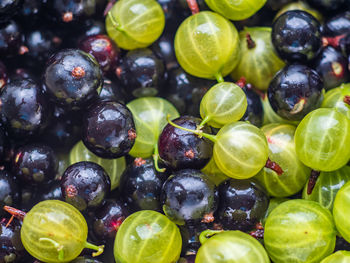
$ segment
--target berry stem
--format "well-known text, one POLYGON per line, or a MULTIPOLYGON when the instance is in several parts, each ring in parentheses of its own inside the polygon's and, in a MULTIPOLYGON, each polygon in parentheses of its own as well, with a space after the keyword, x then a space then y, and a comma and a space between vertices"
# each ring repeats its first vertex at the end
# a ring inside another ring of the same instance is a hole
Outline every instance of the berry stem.
POLYGON ((58 253, 58 260, 60 261, 64 261, 64 252, 63 248, 64 248, 62 245, 55 241, 49 238, 41 238, 40 237, 39 242, 45 241, 50 243, 57 249, 58 253))
POLYGON ((187 2, 188 6, 192 13, 192 15, 194 15, 200 12, 198 4, 196 0, 187 0, 187 2))
POLYGON ((104 252, 104 245, 98 246, 92 244, 88 242, 85 243, 85 248, 94 250, 97 252, 93 252, 92 255, 94 257, 96 257, 100 255, 104 252))
POLYGON ((202 245, 211 237, 215 235, 216 234, 223 232, 225 230, 213 230, 207 229, 209 230, 206 230, 202 232, 201 233, 199 237, 199 240, 202 245))
POLYGON ((203 137, 208 139, 215 143, 217 142, 217 139, 215 135, 213 135, 205 133, 204 134, 202 130, 194 130, 186 128, 183 127, 176 124, 169 119, 170 117, 170 115, 168 115, 167 118, 168 123, 174 127, 182 130, 190 132, 195 134, 200 138, 202 138, 203 137))
POLYGON ((106 6, 106 7, 104 11, 103 15, 106 16, 113 6, 116 1, 117 0, 109 0, 107 5, 106 6))
POLYGON ((248 49, 252 49, 256 47, 256 44, 253 39, 252 39, 250 34, 248 33, 247 32, 246 37, 247 45, 248 49))
POLYGON ((307 194, 310 195, 311 195, 314 188, 316 184, 318 178, 320 174, 320 171, 318 171, 312 170, 311 173, 308 183, 307 188, 307 194))
POLYGON ((344 104, 345 103, 349 105, 350 105, 350 95, 345 95, 344 98, 343 102, 344 100, 344 104))
POLYGON ((160 172, 162 173, 166 171, 166 169, 164 168, 159 168, 159 164, 158 163, 160 158, 159 153, 158 147, 158 143, 157 142, 154 146, 154 152, 153 156, 154 164, 156 171, 160 172))
POLYGON ((23 221, 23 220, 26 215, 26 213, 22 211, 9 206, 4 206, 3 209, 10 214, 20 220, 23 221))
POLYGON ((268 158, 267 163, 266 161, 265 167, 270 169, 274 171, 280 176, 282 175, 284 171, 283 170, 277 163, 270 160, 270 158, 268 158))
POLYGON ((197 130, 199 130, 203 129, 204 125, 210 121, 211 119, 211 115, 210 117, 209 115, 205 117, 202 121, 197 128, 197 130))
POLYGON ((220 83, 224 82, 224 79, 221 73, 220 72, 216 74, 215 73, 215 77, 218 83, 220 83))

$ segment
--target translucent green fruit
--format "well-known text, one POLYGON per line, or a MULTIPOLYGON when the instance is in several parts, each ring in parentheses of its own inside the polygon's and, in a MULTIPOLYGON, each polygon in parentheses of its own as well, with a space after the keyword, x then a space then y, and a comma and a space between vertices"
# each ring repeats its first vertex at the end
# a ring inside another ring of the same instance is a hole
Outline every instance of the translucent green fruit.
POLYGON ((58 200, 50 200, 41 202, 36 205, 28 212, 24 218, 21 230, 21 239, 24 247, 32 256, 43 262, 53 263, 60 262, 69 262, 78 257, 84 248, 90 248, 99 250, 99 252, 103 253, 103 247, 97 247, 87 242, 88 229, 86 221, 80 212, 75 208, 69 204, 58 200))
POLYGON ((307 190, 308 186, 306 184, 302 195, 303 199, 315 201, 319 203, 324 207, 332 211, 335 197, 340 188, 346 183, 350 180, 350 166, 344 166, 344 167, 335 171, 329 172, 321 172, 312 191, 310 195, 307 194, 307 190))
POLYGON ((274 170, 264 167, 255 177, 264 187, 271 196, 280 197, 286 197, 297 193, 303 188, 311 172, 311 169, 305 166, 298 158, 296 152, 294 140, 295 126, 284 124, 279 124, 275 123, 273 124, 269 124, 261 128, 267 138, 269 149, 269 159, 277 164, 282 168, 283 172, 281 175, 277 174, 274 170))
POLYGON ((318 263, 324 258, 332 253, 335 247, 336 235, 336 231, 333 219, 331 213, 316 202, 299 199, 284 202, 277 206, 268 217, 265 224, 264 241, 265 247, 272 261, 276 263, 283 262, 300 263, 304 262, 311 263, 318 263))
POLYGON ((70 165, 78 162, 85 161, 95 162, 96 163, 103 167, 109 176, 111 181, 111 190, 113 190, 119 186, 120 178, 126 167, 126 163, 125 156, 117 159, 104 159, 97 156, 86 148, 82 141, 80 141, 72 148, 69 155, 69 159, 70 165))
POLYGON ((329 256, 320 262, 323 263, 349 263, 350 261, 350 251, 338 251, 333 254, 329 256))
POLYGON ((269 202, 269 205, 264 217, 262 220, 262 224, 265 225, 267 219, 270 214, 276 207, 282 203, 287 201, 291 199, 283 198, 271 198, 269 202))
POLYGON ((205 0, 206 4, 214 11, 224 16, 229 19, 234 20, 243 20, 250 17, 263 7, 266 2, 266 0, 239 0, 241 1, 233 0, 205 0))
POLYGON ((349 218, 350 212, 350 182, 348 182, 340 189, 336 195, 334 203, 333 212, 333 214, 335 222, 337 229, 344 239, 348 242, 350 242, 350 222, 349 218))
POLYGON ((202 78, 223 80, 222 77, 228 75, 235 67, 239 59, 239 38, 237 30, 232 23, 220 15, 209 11, 204 11, 188 17, 179 27, 175 37, 175 51, 178 62, 185 71, 194 76, 202 78))
POLYGON ((195 263, 255 263, 269 263, 270 261, 268 256, 265 250, 261 244, 254 238, 247 234, 240 231, 227 231, 217 234, 210 238, 202 245, 198 251, 195 261, 195 263))
POLYGON ((132 113, 134 120, 136 128, 137 136, 135 143, 129 154, 134 157, 138 157, 147 158, 151 157, 156 147, 155 147, 158 141, 158 138, 163 129, 167 124, 167 116, 170 115, 169 119, 171 120, 179 117, 179 113, 176 109, 171 103, 164 99, 156 97, 145 97, 136 99, 127 104, 127 106, 132 113))
POLYGON ((233 83, 229 82, 224 82, 215 85, 205 94, 201 101, 200 106, 200 114, 206 123, 211 126, 216 128, 220 128, 225 125, 240 120, 244 115, 246 111, 247 107, 247 99, 245 94, 243 90, 237 85, 233 83))
POLYGON ((240 54, 241 54, 239 63, 233 71, 231 75, 234 79, 239 79, 244 76, 249 84, 250 83, 260 90, 267 90, 270 82, 276 73, 286 65, 278 56, 273 46, 271 39, 271 33, 272 29, 268 27, 253 27, 251 28, 246 28, 239 33, 240 39, 240 54))
POLYGON ((179 259, 182 246, 182 241, 180 232, 176 225, 165 216, 155 211, 143 210, 130 215, 121 225, 117 233, 114 246, 114 255, 117 263, 170 263, 175 262, 179 259))
POLYGON ((222 182, 228 179, 229 179, 217 166, 213 157, 212 157, 206 166, 201 170, 204 175, 208 177, 208 179, 215 183, 217 186, 222 182))
POLYGON ((318 21, 322 22, 323 18, 322 14, 317 10, 311 7, 304 1, 298 1, 296 2, 292 2, 284 6, 277 14, 274 19, 275 20, 280 16, 286 12, 288 11, 299 10, 307 12, 315 17, 318 21))
POLYGON ((147 47, 157 40, 162 33, 165 25, 165 16, 162 7, 154 0, 119 0, 114 4, 112 8, 108 13, 106 19, 106 30, 110 38, 116 42, 119 47, 128 50, 147 47))
POLYGON ((318 171, 333 171, 338 169, 345 165, 349 161, 350 155, 350 120, 346 118, 343 114, 334 109, 320 108, 308 114, 301 122, 297 128, 295 135, 295 141, 298 158, 307 166, 318 171))
POLYGON ((329 90, 325 95, 321 107, 324 108, 335 108, 340 112, 344 114, 349 120, 350 118, 350 83, 346 84, 342 84, 340 87, 329 90), (348 103, 345 102, 347 101, 348 103))
POLYGON ((237 179, 246 179, 254 176, 265 166, 268 156, 268 146, 266 138, 263 132, 255 126, 248 123, 239 121, 239 122, 229 124, 221 128, 216 137, 216 142, 214 145, 213 154, 215 162, 219 169, 227 176, 237 179))

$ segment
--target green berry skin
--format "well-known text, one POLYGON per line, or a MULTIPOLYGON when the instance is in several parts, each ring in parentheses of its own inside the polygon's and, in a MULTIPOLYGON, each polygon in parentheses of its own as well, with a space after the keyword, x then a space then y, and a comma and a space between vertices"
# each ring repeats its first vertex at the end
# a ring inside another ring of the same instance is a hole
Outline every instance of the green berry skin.
POLYGON ((321 13, 317 10, 311 7, 304 1, 299 1, 295 2, 292 2, 284 6, 276 15, 274 19, 275 20, 280 16, 286 12, 288 11, 299 10, 307 12, 315 17, 318 21, 322 22, 323 21, 323 17, 321 13))
POLYGON ((114 246, 114 255, 117 263, 164 263, 177 262, 180 256, 182 245, 182 241, 180 232, 176 225, 165 216, 157 212, 148 210, 143 210, 130 215, 121 225, 117 233, 114 246))
POLYGON ((79 141, 71 150, 69 156, 69 164, 68 166, 78 162, 85 161, 95 162, 96 163, 103 167, 109 176, 111 181, 111 190, 115 189, 119 186, 120 178, 126 167, 126 162, 125 157, 114 159, 104 159, 97 156, 86 148, 82 141, 79 141))
POLYGON ((346 83, 348 84, 342 84, 340 87, 332 89, 326 92, 325 96, 321 106, 323 108, 334 108, 345 115, 349 120, 350 118, 350 105, 344 102, 344 97, 346 96, 350 96, 350 83, 346 83))
POLYGON ((248 18, 255 14, 255 13, 263 7, 267 0, 246 0, 242 1, 230 0, 205 0, 206 4, 210 7, 209 8, 218 13, 231 20, 243 20, 248 18))
POLYGON ((212 87, 204 96, 201 101, 200 106, 200 114, 203 119, 207 117, 211 119, 207 124, 215 128, 220 128, 225 125, 240 120, 244 115, 246 111, 248 105, 246 96, 243 90, 237 85, 233 83, 227 82, 222 82, 224 83, 219 83, 212 87))
POLYGON ((262 224, 265 225, 267 219, 271 212, 279 205, 284 202, 288 201, 290 199, 284 198, 271 198, 269 202, 269 205, 264 217, 262 220, 262 224))
POLYGON ((203 11, 189 17, 179 26, 175 38, 175 51, 178 62, 185 71, 194 76, 207 79, 215 79, 219 75, 226 76, 234 69, 239 59, 239 38, 237 30, 232 23, 220 15, 209 11, 203 11))
POLYGON ((265 250, 261 244, 254 238, 247 234, 240 231, 224 231, 224 232, 217 234, 210 238, 202 245, 198 251, 195 261, 195 263, 241 263, 269 263, 270 261, 268 256, 265 250))
POLYGON ((88 233, 87 223, 81 213, 75 208, 69 204, 58 200, 49 200, 41 202, 36 205, 28 212, 24 218, 21 230, 21 239, 24 247, 32 256, 43 262, 56 263, 69 262, 79 256, 85 245, 88 233), (57 248, 55 248, 53 244, 47 241, 40 241, 41 238, 47 238, 52 240, 63 246, 64 256, 64 261, 59 260, 57 248))
POLYGON ((265 165, 268 158, 268 146, 266 138, 263 132, 255 126, 246 122, 239 121, 239 122, 229 124, 220 129, 216 137, 217 141, 214 145, 213 154, 215 162, 219 169, 226 175, 235 179, 247 179, 257 174, 265 165))
POLYGON ((241 56, 238 64, 231 74, 233 79, 239 79, 244 76, 249 84, 250 82, 255 87, 261 90, 267 91, 270 82, 276 73, 286 65, 278 56, 273 46, 271 39, 271 33, 272 29, 268 27, 252 27, 250 28, 246 28, 239 33, 240 41, 240 50, 241 56), (255 44, 255 47, 249 47, 247 40, 247 35, 248 33, 255 44))
POLYGON ((346 183, 350 180, 350 166, 345 166, 333 172, 321 172, 318 178, 311 194, 309 196, 307 193, 307 185, 305 185, 302 195, 302 198, 308 200, 315 201, 319 203, 324 207, 332 211, 335 197, 340 188, 346 183))
POLYGON ((350 182, 347 182, 337 193, 335 198, 333 210, 333 214, 335 222, 337 229, 343 238, 348 242, 350 242, 350 223, 349 219, 350 209, 350 182))
POLYGON ((350 261, 350 251, 338 251, 333 254, 322 260, 321 263, 349 263, 350 261))
POLYGON ((158 142, 159 135, 160 135, 163 129, 167 124, 167 115, 169 115, 170 120, 177 118, 179 114, 175 107, 171 103, 164 99, 156 97, 142 97, 134 100, 127 104, 127 106, 132 113, 134 119, 136 130, 137 136, 134 145, 129 154, 134 157, 148 158, 152 156, 154 152, 155 146, 158 142))
POLYGON ((269 159, 279 165, 283 169, 283 174, 279 175, 271 169, 264 167, 255 177, 264 187, 267 191, 269 195, 276 197, 288 197, 302 190, 312 170, 306 166, 297 158, 294 140, 295 126, 284 124, 275 124, 269 124, 261 128, 267 138, 269 149, 269 159))
POLYGON ((218 186, 224 181, 229 179, 217 166, 213 157, 212 157, 206 166, 201 170, 204 175, 205 176, 210 180, 215 183, 216 186, 218 186))
POLYGON ((139 48, 143 48, 147 47, 157 40, 163 32, 165 24, 165 16, 162 7, 154 0, 119 0, 114 4, 112 8, 108 13, 106 19, 106 30, 110 38, 120 47, 127 50, 133 50, 139 48))
POLYGON ((331 213, 325 208, 316 202, 299 199, 295 199, 284 202, 277 206, 270 214, 266 220, 264 234, 264 245, 272 261, 276 263, 283 262, 300 263, 304 262, 311 263, 317 263, 332 253, 335 247, 336 237, 336 231, 333 219, 331 213))
POLYGON ((344 166, 349 161, 350 155, 350 133, 350 120, 336 110, 334 109, 320 108, 306 115, 297 128, 295 136, 296 151, 299 159, 307 166, 318 171, 334 171, 344 166))

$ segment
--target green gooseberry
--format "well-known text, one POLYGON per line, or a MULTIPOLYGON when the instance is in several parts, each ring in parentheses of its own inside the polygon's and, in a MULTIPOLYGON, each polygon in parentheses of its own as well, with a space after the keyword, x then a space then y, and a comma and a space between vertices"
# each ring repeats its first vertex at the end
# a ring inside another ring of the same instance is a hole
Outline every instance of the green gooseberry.
POLYGON ((338 251, 322 260, 321 263, 349 263, 350 261, 350 251, 349 251, 341 250, 343 251, 338 251))
POLYGON ((305 185, 302 195, 303 199, 315 201, 319 203, 324 207, 332 211, 335 197, 340 188, 346 183, 350 180, 350 166, 345 166, 340 169, 330 172, 321 172, 319 176, 313 189, 311 194, 307 194, 308 185, 305 185))
POLYGON ((235 0, 204 0, 209 7, 209 8, 218 13, 231 20, 243 20, 248 18, 255 14, 259 10, 263 7, 267 0, 243 0, 239 1, 235 0))
POLYGON ((271 212, 266 221, 264 231, 264 245, 269 255, 273 262, 313 263, 317 263, 334 251, 337 233, 331 212, 316 202, 300 199, 285 201, 279 205, 271 212))
POLYGON ((202 126, 206 123, 211 126, 215 128, 220 128, 226 124, 232 123, 237 121, 241 119, 244 115, 246 111, 248 105, 246 96, 243 90, 237 85, 233 83, 229 82, 223 82, 215 85, 205 94, 201 101, 200 106, 200 114, 203 119, 202 126))
POLYGON ((324 108, 320 108, 306 115, 297 128, 295 135, 295 141, 297 156, 305 165, 317 171, 334 171, 344 166, 349 161, 350 155, 350 128, 350 120, 346 116, 334 109, 324 108))
POLYGON ((231 72, 237 64, 239 57, 239 38, 238 33, 234 25, 229 21, 220 15, 216 13, 208 11, 203 11, 191 16, 184 20, 178 29, 175 38, 175 52, 178 62, 185 71, 194 76, 207 79, 216 79, 220 82, 224 82, 223 78, 231 72))
POLYGON ((297 2, 292 2, 284 6, 276 15, 274 19, 275 20, 280 16, 283 14, 288 11, 299 10, 307 12, 316 18, 317 20, 321 22, 323 21, 323 17, 321 13, 317 10, 311 7, 307 2, 303 1, 295 1, 297 2))
POLYGON ((144 48, 150 45, 158 39, 164 30, 165 22, 165 16, 162 8, 156 0, 120 0, 116 2, 108 13, 106 19, 106 30, 110 38, 120 47, 127 50, 131 50, 139 48, 144 48))
POLYGON ((84 217, 75 207, 65 202, 57 200, 47 200, 39 203, 32 208, 24 217, 21 232, 21 238, 24 248, 34 257, 43 262, 56 263, 69 262, 78 257, 84 248, 89 248, 99 251, 92 256, 97 256, 103 253, 103 246, 98 247, 87 242, 88 231, 88 227, 84 217))
POLYGON ((337 229, 343 238, 348 242, 350 242, 350 223, 349 219, 350 207, 350 182, 347 182, 338 192, 336 195, 333 208, 333 213, 334 219, 336 226, 337 229))
POLYGON ((262 90, 267 90, 270 82, 276 73, 286 65, 278 56, 273 46, 271 39, 271 33, 272 29, 269 27, 253 27, 249 28, 245 28, 239 33, 240 41, 240 52, 241 56, 238 64, 231 74, 234 80, 243 77, 256 88, 262 90))
POLYGON ((279 173, 272 169, 265 167, 254 177, 264 186, 269 195, 276 197, 288 197, 302 190, 310 175, 311 169, 305 166, 298 158, 296 152, 294 140, 295 126, 287 124, 280 124, 274 123, 263 126, 261 129, 266 136, 269 148, 269 159, 276 164, 282 169, 282 173, 279 173))
POLYGON ((348 84, 342 84, 340 87, 332 89, 326 92, 324 99, 321 105, 322 108, 334 108, 345 115, 349 120, 350 118, 350 83, 346 83, 348 84))
POLYGON ((126 218, 121 225, 117 233, 114 245, 114 255, 117 263, 163 263, 176 262, 180 256, 182 245, 182 240, 180 232, 177 226, 172 221, 162 214, 154 211, 144 210, 135 213, 126 218))
POLYGON ((269 263, 270 261, 266 252, 262 245, 254 238, 248 234, 240 231, 225 231, 223 232, 208 230, 201 233, 200 238, 202 245, 199 249, 194 263, 206 263, 210 262, 215 263, 255 263, 257 262, 262 263, 269 263), (213 236, 208 239, 206 237, 208 236, 213 236))

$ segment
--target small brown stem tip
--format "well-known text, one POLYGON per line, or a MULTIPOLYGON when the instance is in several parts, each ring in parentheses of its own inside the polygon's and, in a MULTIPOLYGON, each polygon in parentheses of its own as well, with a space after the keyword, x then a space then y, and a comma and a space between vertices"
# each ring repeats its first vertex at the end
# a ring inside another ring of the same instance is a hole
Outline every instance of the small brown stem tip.
POLYGON ((26 213, 18 209, 8 206, 4 206, 3 209, 10 214, 20 220, 23 220, 26 215, 26 213))
POLYGON ((256 44, 251 37, 252 36, 248 33, 247 32, 246 37, 247 45, 248 49, 252 49, 256 47, 256 44))
POLYGON ((196 0, 187 0, 187 2, 188 6, 192 13, 192 15, 194 15, 200 12, 198 4, 196 0))
POLYGON ((74 67, 71 73, 74 78, 79 79, 83 78, 85 75, 85 71, 82 67, 78 66, 79 67, 74 67))
POLYGON ((349 105, 350 105, 350 95, 345 95, 344 98, 343 102, 344 100, 344 104, 345 103, 349 105))
POLYGON ((265 167, 270 169, 274 171, 280 176, 282 175, 284 171, 283 170, 277 163, 272 161, 269 159, 268 159, 265 165, 265 167))
POLYGON ((320 172, 318 171, 312 170, 311 173, 308 183, 307 190, 307 194, 310 195, 311 195, 314 188, 316 184, 318 178, 320 174, 320 172))

